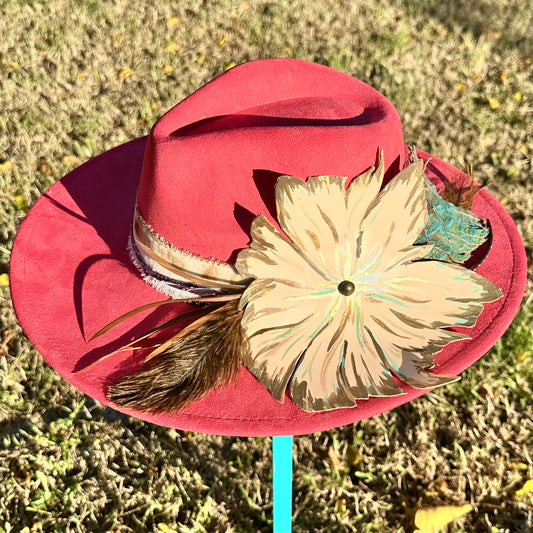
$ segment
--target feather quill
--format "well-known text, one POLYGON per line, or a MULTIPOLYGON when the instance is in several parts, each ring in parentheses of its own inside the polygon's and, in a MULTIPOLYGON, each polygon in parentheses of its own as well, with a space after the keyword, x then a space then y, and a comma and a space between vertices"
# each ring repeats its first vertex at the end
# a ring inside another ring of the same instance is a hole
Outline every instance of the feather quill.
POLYGON ((240 364, 244 338, 241 324, 242 312, 238 309, 238 300, 232 300, 195 321, 186 328, 187 333, 176 337, 173 343, 162 352, 146 360, 135 374, 124 377, 108 388, 107 397, 121 406, 154 413, 167 412, 180 412, 192 402, 199 400, 212 389, 234 383, 240 374, 240 364))

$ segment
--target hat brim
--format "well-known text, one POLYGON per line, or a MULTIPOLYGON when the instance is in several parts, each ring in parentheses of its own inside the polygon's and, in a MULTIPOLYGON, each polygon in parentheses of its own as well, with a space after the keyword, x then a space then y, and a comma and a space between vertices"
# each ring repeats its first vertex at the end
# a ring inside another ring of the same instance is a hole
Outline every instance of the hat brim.
MULTIPOLYGON (((106 399, 106 388, 119 377, 133 372, 144 358, 143 352, 129 350, 120 352, 76 374, 77 370, 125 344, 173 314, 190 311, 190 304, 176 304, 172 310, 162 309, 147 311, 128 320, 103 337, 90 341, 95 332, 125 312, 147 303, 165 299, 162 295, 144 281, 130 260, 127 247, 146 138, 140 138, 109 151, 77 168, 49 189, 29 212, 18 233, 12 252, 10 270, 12 297, 17 316, 29 339, 52 367, 69 382, 91 397, 120 411, 150 422, 179 429, 215 434, 241 436, 269 436, 306 434, 352 423, 384 412, 416 398, 429 391, 402 386, 406 393, 397 397, 373 398, 359 402, 356 407, 313 413, 304 412, 287 397, 281 404, 244 368, 237 384, 214 391, 179 414, 156 414, 121 408, 106 399)), ((524 247, 512 219, 494 197, 484 189, 475 196, 473 210, 479 217, 490 220, 494 237, 491 248, 477 271, 500 287, 504 296, 500 300, 486 305, 474 328, 457 328, 472 338, 450 344, 435 356, 435 373, 457 375, 485 354, 509 326, 520 304, 525 287, 526 263, 524 247)), ((453 180, 461 171, 435 157, 419 152, 423 159, 432 158, 426 170, 431 181, 453 180)))

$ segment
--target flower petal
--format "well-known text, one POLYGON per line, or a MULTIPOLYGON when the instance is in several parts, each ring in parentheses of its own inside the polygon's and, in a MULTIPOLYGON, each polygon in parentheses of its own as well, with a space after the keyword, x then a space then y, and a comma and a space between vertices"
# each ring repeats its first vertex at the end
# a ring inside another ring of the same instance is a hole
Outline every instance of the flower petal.
POLYGON ((398 316, 418 328, 436 329, 442 327, 460 326, 469 327, 475 325, 477 318, 483 309, 483 304, 497 300, 502 296, 500 289, 489 280, 472 271, 458 265, 433 261, 417 261, 397 266, 382 275, 374 288, 373 295, 369 297, 368 303, 382 301, 398 316))
POLYGON ((356 239, 359 233, 362 222, 375 200, 381 188, 384 176, 384 160, 383 153, 381 150, 379 164, 377 169, 371 168, 354 179, 347 188, 347 198, 346 202, 348 214, 348 226, 350 233, 348 236, 351 239, 356 239))
POLYGON ((345 306, 344 314, 340 312, 320 333, 308 348, 294 374, 291 386, 291 399, 306 411, 312 411, 356 406, 356 399, 366 399, 370 396, 395 396, 403 393, 392 377, 363 327, 357 307, 353 302, 345 306))
POLYGON ((390 261, 395 261, 398 251, 403 250, 413 245, 427 223, 428 217, 428 209, 424 186, 424 163, 420 161, 410 165, 391 180, 375 199, 363 221, 359 244, 360 253, 354 265, 354 270, 360 269, 366 265, 374 263, 377 257, 380 262, 374 268, 384 271, 390 261))
POLYGON ((403 350, 394 345, 385 346, 381 344, 371 335, 376 347, 376 350, 381 353, 382 358, 387 360, 388 364, 391 365, 391 371, 400 379, 411 386, 419 388, 431 388, 447 384, 458 380, 460 378, 456 376, 434 374, 426 371, 434 366, 434 362, 431 353, 403 350))
POLYGON ((365 327, 377 349, 381 353, 387 367, 398 377, 411 386, 428 388, 455 381, 455 377, 432 374, 425 371, 434 366, 433 355, 441 350, 443 346, 469 336, 440 328, 456 326, 472 327, 483 309, 483 303, 497 300, 502 293, 492 282, 469 270, 456 265, 431 261, 420 261, 400 265, 383 274, 380 279, 381 286, 372 288, 364 297, 365 327))
POLYGON ((361 222, 380 190, 384 174, 384 160, 381 152, 379 165, 377 169, 372 168, 352 180, 347 189, 346 184, 348 178, 335 176, 316 176, 308 178, 306 182, 289 176, 282 176, 278 181, 276 188, 276 198, 279 223, 284 232, 288 235, 300 252, 321 269, 340 280, 348 278, 352 273, 351 267, 361 222))
POLYGON ((262 278, 282 280, 294 285, 315 288, 329 278, 319 271, 297 252, 294 246, 285 239, 267 219, 261 213, 253 222, 251 228, 251 236, 252 240, 249 248, 240 251, 236 261, 236 270, 245 278, 262 278))
POLYGON ((342 279, 342 269, 345 263, 345 256, 350 254, 351 250, 347 245, 345 234, 348 222, 346 207, 346 191, 345 186, 347 178, 335 176, 317 176, 308 178, 306 182, 290 176, 283 176, 278 179, 276 187, 276 199, 278 218, 282 230, 290 237, 298 251, 317 267, 340 280, 342 279))
POLYGON ((335 288, 313 294, 307 289, 272 280, 259 280, 253 282, 243 295, 242 299, 245 305, 241 324, 246 338, 245 365, 270 391, 277 400, 283 401, 286 387, 301 356, 318 333, 335 315, 336 302, 335 288))
POLYGON ((355 405, 355 398, 346 390, 342 381, 339 377, 339 368, 344 360, 346 344, 343 332, 347 316, 345 301, 338 300, 344 310, 339 309, 336 314, 332 315, 331 319, 316 337, 308 348, 293 376, 290 393, 292 399, 298 406, 307 411, 315 411, 346 407, 351 407, 355 405))

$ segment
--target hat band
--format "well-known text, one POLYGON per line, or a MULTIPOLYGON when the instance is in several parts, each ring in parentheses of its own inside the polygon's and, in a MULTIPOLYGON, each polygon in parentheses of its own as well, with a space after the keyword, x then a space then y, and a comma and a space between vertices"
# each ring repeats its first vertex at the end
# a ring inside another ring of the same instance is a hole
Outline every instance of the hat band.
POLYGON ((215 295, 242 290, 244 286, 243 279, 232 265, 213 259, 209 259, 178 248, 156 233, 152 227, 145 221, 136 205, 130 238, 129 248, 132 261, 141 272, 143 279, 161 292, 176 299, 215 295))

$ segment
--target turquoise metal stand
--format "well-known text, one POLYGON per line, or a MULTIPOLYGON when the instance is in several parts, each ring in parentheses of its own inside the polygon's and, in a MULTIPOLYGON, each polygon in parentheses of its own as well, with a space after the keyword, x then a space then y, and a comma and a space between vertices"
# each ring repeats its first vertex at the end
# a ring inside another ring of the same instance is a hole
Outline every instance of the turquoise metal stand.
POLYGON ((273 514, 274 522, 273 533, 291 533, 292 529, 292 461, 293 436, 282 436, 280 437, 273 437, 273 514))

